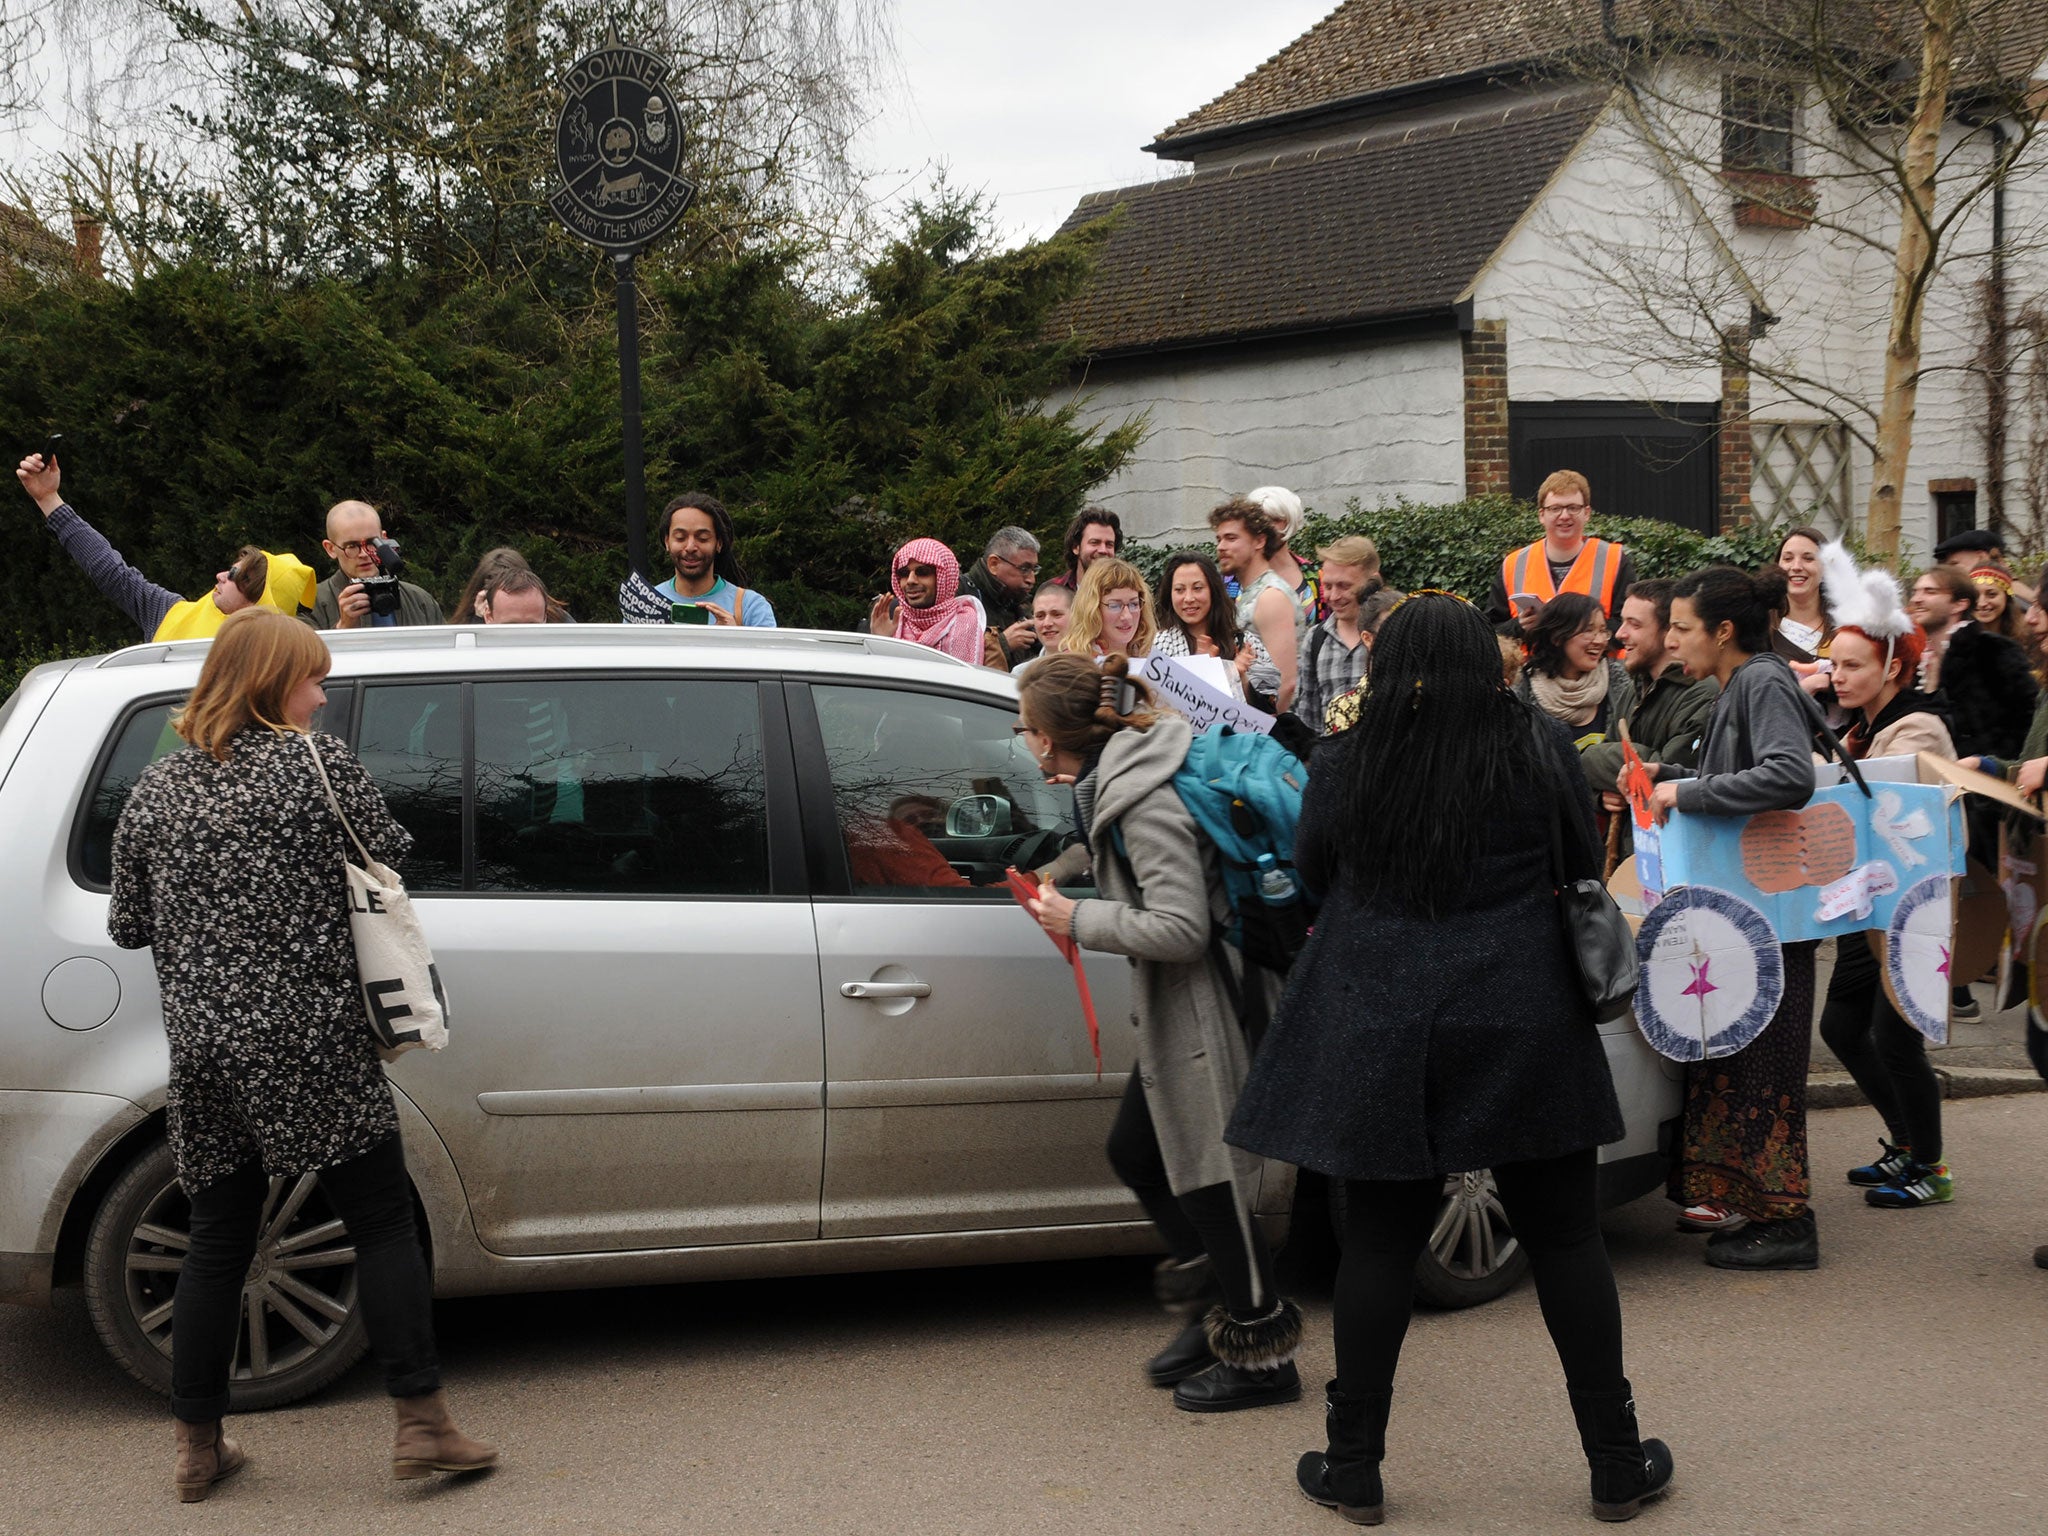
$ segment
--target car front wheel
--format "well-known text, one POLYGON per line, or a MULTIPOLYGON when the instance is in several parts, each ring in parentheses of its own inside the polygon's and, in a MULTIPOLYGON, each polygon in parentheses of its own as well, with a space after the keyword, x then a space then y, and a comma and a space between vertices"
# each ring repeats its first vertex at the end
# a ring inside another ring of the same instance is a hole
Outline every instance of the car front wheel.
MULTIPOLYGON (((341 1376, 368 1347, 358 1303, 355 1248, 314 1174, 271 1180, 258 1230, 257 1250, 242 1288, 236 1347, 230 1374, 231 1409, 245 1412, 278 1407, 309 1395, 341 1376)), ((171 1316, 179 1277, 191 1244, 191 1213, 167 1144, 159 1141, 140 1156, 113 1186, 94 1217, 85 1253, 84 1284, 90 1316, 105 1347, 124 1368, 151 1389, 168 1396, 171 1389, 171 1316)))
MULTIPOLYGON (((1466 1308, 1491 1301, 1515 1287, 1528 1272, 1529 1257, 1514 1236, 1491 1172, 1479 1170, 1446 1177, 1442 1202, 1415 1271, 1415 1297, 1421 1304, 1442 1309, 1466 1308)), ((1329 1183, 1328 1201, 1334 1234, 1341 1250, 1347 1202, 1345 1182, 1333 1178, 1329 1183)))

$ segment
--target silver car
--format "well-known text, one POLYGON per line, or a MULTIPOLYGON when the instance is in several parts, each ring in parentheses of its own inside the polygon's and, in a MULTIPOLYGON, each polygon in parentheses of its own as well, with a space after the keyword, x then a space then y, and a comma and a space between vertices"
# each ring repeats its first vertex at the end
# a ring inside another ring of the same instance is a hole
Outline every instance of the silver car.
MULTIPOLYGON (((1066 965, 1004 889, 1003 871, 1045 862, 1071 828, 1070 791, 1044 785, 1017 737, 1013 681, 896 640, 812 632, 585 625, 330 633, 335 662, 323 727, 350 740, 416 843, 405 870, 452 998, 451 1048, 405 1055, 390 1071, 440 1296, 1148 1252, 1157 1242, 1101 1150, 1130 1059, 1128 966, 1114 956, 1087 963, 1106 1046, 1098 1075, 1066 965)), ((167 716, 194 682, 206 643, 180 641, 37 668, 0 710, 0 866, 15 870, 0 922, 0 1301, 47 1305, 53 1286, 80 1282, 103 1343, 140 1381, 167 1392, 171 1304, 189 1219, 163 1135, 168 1060, 150 956, 113 948, 106 933, 111 836, 127 791, 149 761, 178 745, 167 716)), ((234 1381, 238 1409, 274 1406, 316 1391, 364 1352, 352 1248, 314 1178, 276 1182, 249 1282, 234 1381)), ((1455 1180, 1418 1285, 1440 1303, 1479 1301, 1513 1283, 1523 1266, 1483 1172, 1455 1180)), ((1604 1153, 1610 1199, 1633 1198, 1662 1178, 1677 1081, 1624 1020, 1605 1035, 1631 1129, 1604 1153)), ((1273 1238, 1284 1238, 1297 1194, 1293 1169, 1267 1165, 1256 1205, 1273 1238)))

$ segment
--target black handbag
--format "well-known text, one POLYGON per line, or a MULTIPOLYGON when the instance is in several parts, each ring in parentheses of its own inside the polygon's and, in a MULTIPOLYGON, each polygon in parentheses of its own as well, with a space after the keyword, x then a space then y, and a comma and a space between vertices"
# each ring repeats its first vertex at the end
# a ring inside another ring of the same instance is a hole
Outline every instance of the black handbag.
MULTIPOLYGON (((1631 1007, 1639 979, 1639 963, 1635 935, 1603 882, 1593 878, 1569 879, 1565 861, 1559 787, 1553 783, 1550 799, 1550 836, 1552 869, 1567 946, 1580 986, 1597 1022, 1607 1022, 1622 1016, 1631 1007)), ((1535 723, 1540 760, 1548 766, 1552 749, 1547 719, 1538 713, 1535 723)))

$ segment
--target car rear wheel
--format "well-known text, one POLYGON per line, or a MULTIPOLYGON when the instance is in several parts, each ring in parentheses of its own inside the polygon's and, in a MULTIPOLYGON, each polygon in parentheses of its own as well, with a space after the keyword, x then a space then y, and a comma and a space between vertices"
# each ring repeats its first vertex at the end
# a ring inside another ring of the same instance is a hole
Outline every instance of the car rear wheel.
MULTIPOLYGON (((1415 1298, 1425 1305, 1442 1309, 1458 1309, 1490 1302, 1515 1287, 1528 1272, 1529 1257, 1514 1236, 1491 1172, 1479 1170, 1446 1178, 1443 1201, 1415 1270, 1415 1298)), ((1329 1180, 1328 1203, 1335 1240, 1342 1249, 1346 1208, 1346 1187, 1343 1180, 1329 1180)))
MULTIPOLYGON (((230 1378, 231 1410, 245 1412, 277 1407, 301 1399, 335 1380, 362 1357, 368 1345, 357 1301, 356 1249, 313 1174, 271 1180, 259 1229, 257 1251, 243 1288, 237 1342, 230 1378)), ((159 1141, 139 1157, 113 1186, 94 1218, 85 1252, 84 1283, 90 1317, 105 1347, 122 1366, 148 1387, 167 1396, 171 1389, 171 1315, 178 1279, 190 1246, 190 1204, 179 1184, 169 1146, 159 1141)))

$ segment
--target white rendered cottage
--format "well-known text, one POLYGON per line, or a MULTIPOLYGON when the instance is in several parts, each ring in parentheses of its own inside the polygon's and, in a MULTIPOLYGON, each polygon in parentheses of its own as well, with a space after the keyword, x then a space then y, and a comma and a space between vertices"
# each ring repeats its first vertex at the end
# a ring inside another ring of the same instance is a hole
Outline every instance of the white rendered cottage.
MULTIPOLYGON (((1648 7, 1586 0, 1348 0, 1311 31, 1147 147, 1190 172, 1082 201, 1066 227, 1117 215, 1094 278, 1057 318, 1089 352, 1075 391, 1099 419, 1147 413, 1151 430, 1131 463, 1097 497, 1147 541, 1206 534, 1206 512, 1228 493, 1286 483, 1319 511, 1510 490, 1526 497, 1552 468, 1587 472, 1600 509, 1713 531, 1745 518, 1860 524, 1883 372, 1899 202, 1838 149, 1817 90, 1768 78, 1712 48, 1665 50, 1642 66, 1610 43, 1648 7)), ((1984 80, 2039 82, 2048 56, 2048 4, 2015 4, 2002 31, 1960 60, 1941 174, 1952 198, 2005 155, 2008 168, 1949 236, 1929 298, 1917 421, 1903 508, 1903 547, 1920 552, 1954 529, 1998 522, 2018 548, 2048 548, 2048 136, 2029 142, 2042 95, 2017 120, 1984 80), (2004 277, 1994 313, 1986 279, 2004 277)))

